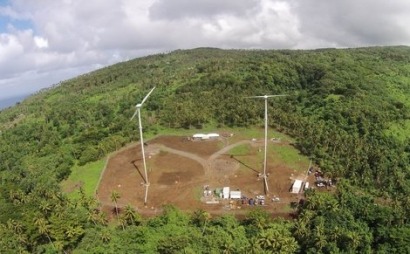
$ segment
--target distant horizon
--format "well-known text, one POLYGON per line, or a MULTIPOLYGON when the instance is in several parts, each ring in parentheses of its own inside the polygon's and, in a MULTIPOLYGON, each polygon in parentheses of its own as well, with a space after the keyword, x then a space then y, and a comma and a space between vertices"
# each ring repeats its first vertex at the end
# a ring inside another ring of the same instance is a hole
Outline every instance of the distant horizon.
MULTIPOLYGON (((9 107, 14 106, 19 102, 21 102, 28 97, 37 93, 40 91, 50 89, 58 83, 63 83, 71 79, 76 78, 82 75, 86 74, 123 62, 140 58, 143 58, 148 56, 155 55, 155 52, 146 56, 138 56, 131 59, 126 60, 115 63, 110 64, 106 66, 101 66, 98 68, 94 68, 90 70, 84 69, 76 73, 72 73, 68 74, 61 79, 57 79, 52 82, 47 83, 41 79, 38 80, 45 82, 36 87, 32 87, 32 89, 22 93, 15 93, 7 95, 3 98, 0 94, 0 111, 9 107)), ((317 48, 309 49, 277 49, 271 48, 261 49, 263 48, 255 49, 237 48, 227 49, 219 47, 213 47, 209 46, 199 47, 188 49, 178 49, 172 50, 168 52, 158 53, 161 54, 167 54, 175 51, 184 50, 192 50, 204 48, 226 50, 250 50, 248 51, 257 50, 287 50, 296 51, 303 50, 310 51, 332 49, 358 49, 363 48, 386 47, 405 47, 410 48, 410 45, 374 45, 372 46, 362 46, 346 48, 321 47, 317 48)))
POLYGON ((410 45, 410 2, 405 0, 389 1, 355 1, 271 0, 186 1, 176 0, 172 1, 158 0, 151 1, 107 0, 96 2, 85 2, 62 0, 29 1, 7 0, 0 0, 0 97, 18 96, 21 91, 32 92, 86 72, 139 57, 182 49, 192 49, 200 47, 227 49, 291 49, 295 50, 327 48, 352 48, 374 46, 410 45))
POLYGON ((0 110, 6 109, 6 108, 14 106, 18 103, 22 101, 28 97, 32 95, 32 93, 26 93, 28 94, 16 95, 4 98, 0 98, 0 110))

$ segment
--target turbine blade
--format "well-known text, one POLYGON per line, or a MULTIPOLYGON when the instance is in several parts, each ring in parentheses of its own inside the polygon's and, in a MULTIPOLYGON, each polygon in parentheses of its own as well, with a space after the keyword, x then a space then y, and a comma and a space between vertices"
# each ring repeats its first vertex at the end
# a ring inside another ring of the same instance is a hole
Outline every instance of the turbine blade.
POLYGON ((277 95, 271 95, 255 96, 248 96, 243 98, 266 98, 264 99, 272 97, 276 97, 289 96, 285 94, 281 94, 277 95))
POLYGON ((138 111, 137 109, 131 118, 130 121, 132 121, 137 114, 138 112, 138 111))
POLYGON ((285 94, 280 94, 278 95, 267 95, 262 97, 269 97, 267 98, 272 97, 278 97, 289 96, 285 94))
POLYGON ((246 96, 248 97, 243 97, 246 98, 264 98, 264 96, 246 96))
POLYGON ((142 107, 143 104, 147 99, 156 87, 153 87, 150 91, 144 98, 140 104, 142 107))

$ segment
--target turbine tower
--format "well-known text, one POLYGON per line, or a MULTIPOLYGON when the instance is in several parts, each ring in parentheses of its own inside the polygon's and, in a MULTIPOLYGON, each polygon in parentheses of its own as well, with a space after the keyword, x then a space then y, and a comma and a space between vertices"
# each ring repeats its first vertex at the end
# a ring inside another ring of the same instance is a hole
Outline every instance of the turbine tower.
POLYGON ((264 115, 265 121, 265 132, 264 151, 264 165, 263 172, 262 176, 264 180, 265 191, 265 195, 268 193, 269 189, 267 182, 266 168, 267 166, 267 137, 268 121, 267 102, 268 98, 273 97, 277 97, 286 96, 288 95, 265 95, 261 96, 255 96, 245 97, 248 98, 261 98, 265 99, 265 117, 264 115))
POLYGON ((136 108, 136 110, 130 120, 134 120, 132 119, 138 114, 139 131, 140 135, 141 150, 142 152, 143 162, 145 177, 145 190, 144 205, 148 204, 147 203, 148 189, 150 184, 148 178, 146 166, 145 154, 144 149, 143 134, 142 130, 141 117, 141 108, 143 104, 147 99, 153 91, 155 88, 154 86, 150 91, 144 98, 141 103, 140 103, 135 106, 136 108))

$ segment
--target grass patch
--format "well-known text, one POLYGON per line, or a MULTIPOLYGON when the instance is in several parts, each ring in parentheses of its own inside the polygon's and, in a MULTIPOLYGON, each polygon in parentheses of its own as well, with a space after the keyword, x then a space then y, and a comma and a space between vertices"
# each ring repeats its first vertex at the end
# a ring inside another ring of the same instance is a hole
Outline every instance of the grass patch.
POLYGON ((157 125, 156 126, 150 127, 149 131, 145 132, 144 133, 144 139, 149 139, 153 138, 157 136, 191 136, 196 133, 198 133, 202 130, 190 129, 180 129, 164 128, 163 126, 157 125))
POLYGON ((72 171, 68 179, 62 182, 61 184, 63 191, 67 193, 70 198, 75 199, 80 197, 79 192, 80 187, 82 187, 84 191, 87 196, 94 196, 101 174, 105 164, 105 159, 89 163, 83 166, 75 166, 71 169, 72 171))
MULTIPOLYGON (((260 127, 254 126, 255 127, 247 128, 237 128, 229 129, 225 130, 236 134, 230 139, 235 140, 252 139, 254 138, 260 140, 264 140, 265 134, 264 127, 260 127)), ((268 128, 268 136, 267 134, 268 141, 274 138, 280 139, 281 141, 288 142, 294 142, 294 140, 290 137, 284 134, 270 128, 268 128)))
POLYGON ((270 146, 268 150, 268 152, 274 152, 281 162, 285 164, 289 167, 293 169, 298 171, 302 171, 306 170, 310 162, 308 157, 301 155, 298 150, 291 146, 270 146))
POLYGON ((203 188, 198 186, 196 186, 195 188, 194 186, 193 192, 194 198, 199 201, 200 201, 203 195, 203 188))
MULTIPOLYGON (((227 127, 217 128, 216 125, 211 124, 205 126, 201 129, 194 129, 196 128, 188 129, 179 129, 165 128, 159 125, 154 127, 148 132, 144 134, 144 138, 151 138, 159 135, 164 136, 170 135, 183 136, 191 136, 197 133, 213 133, 211 132, 220 133, 232 133, 235 135, 228 139, 232 142, 230 143, 245 139, 253 139, 251 138, 264 139, 264 127, 253 126, 246 128, 231 128, 227 127)), ((292 138, 273 129, 269 128, 268 131, 268 139, 274 138, 278 138, 283 141, 290 142, 294 142, 292 138)))
POLYGON ((288 213, 294 212, 295 211, 294 208, 292 208, 290 204, 288 204, 284 206, 281 210, 281 212, 288 213))
POLYGON ((228 152, 230 155, 237 156, 246 155, 250 154, 251 148, 249 144, 243 144, 245 145, 240 145, 235 147, 228 152))

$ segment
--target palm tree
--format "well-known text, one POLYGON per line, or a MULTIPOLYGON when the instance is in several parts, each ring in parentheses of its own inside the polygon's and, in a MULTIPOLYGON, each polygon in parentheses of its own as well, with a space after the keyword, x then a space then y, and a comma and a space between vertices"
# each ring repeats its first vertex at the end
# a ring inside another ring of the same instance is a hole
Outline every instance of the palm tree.
POLYGON ((280 243, 280 248, 279 252, 282 253, 296 253, 299 247, 299 246, 295 238, 291 237, 287 237, 283 239, 282 239, 280 243))
POLYGON ((254 254, 258 254, 261 253, 262 250, 259 244, 258 238, 255 237, 253 238, 249 241, 249 246, 247 248, 246 253, 254 254))
POLYGON ((313 211, 309 210, 303 210, 299 217, 298 222, 299 220, 302 224, 306 225, 309 224, 311 220, 312 220, 315 215, 315 213, 313 211))
POLYGON ((317 248, 319 252, 320 251, 326 246, 327 242, 327 240, 325 236, 321 234, 316 234, 315 238, 315 242, 314 244, 316 248, 317 248))
POLYGON ((95 224, 93 225, 97 225, 98 219, 98 213, 94 210, 90 210, 92 211, 88 211, 87 214, 87 220, 93 223, 95 224))
POLYGON ((282 225, 273 224, 267 229, 262 230, 258 237, 257 241, 262 249, 266 251, 273 253, 295 253, 299 247, 297 242, 295 238, 293 237, 288 229, 282 225))
POLYGON ((139 225, 141 221, 141 219, 139 215, 133 207, 129 204, 125 207, 123 216, 121 218, 124 226, 125 225, 139 225))
POLYGON ((106 217, 105 214, 96 209, 87 212, 87 220, 93 223, 95 224, 93 225, 99 225, 97 224, 103 225, 107 225, 108 222, 106 217))
POLYGON ((222 250, 222 252, 223 254, 227 254, 234 253, 234 246, 232 242, 228 241, 224 243, 222 247, 223 252, 222 250))
POLYGON ((36 218, 34 221, 34 226, 35 224, 38 228, 38 233, 39 231, 40 235, 45 235, 48 239, 48 240, 54 249, 56 250, 56 248, 50 237, 49 233, 50 231, 50 226, 46 220, 44 218, 40 217, 41 218, 36 218))
POLYGON ((361 238, 359 233, 352 231, 348 231, 346 235, 349 240, 349 245, 351 248, 351 250, 356 250, 360 243, 361 238))
POLYGON ((62 241, 56 241, 55 244, 55 246, 58 252, 61 253, 67 254, 67 252, 63 251, 62 251, 64 247, 64 242, 62 241))
POLYGON ((13 231, 17 234, 21 234, 23 230, 23 225, 19 222, 12 219, 9 219, 7 222, 7 227, 8 229, 13 231))
POLYGON ((330 231, 329 236, 329 240, 330 238, 333 242, 337 242, 340 238, 342 234, 342 229, 337 226, 336 226, 330 231))
POLYGON ((209 213, 202 209, 200 209, 194 212, 193 220, 198 226, 203 227, 202 232, 202 234, 204 234, 207 224, 211 218, 211 216, 209 213))
POLYGON ((311 210, 316 210, 320 209, 323 205, 325 201, 323 195, 319 195, 321 194, 317 195, 313 195, 308 198, 306 208, 307 208, 311 210))
POLYGON ((42 200, 39 205, 40 210, 44 213, 42 214, 45 215, 47 217, 51 211, 52 209, 52 207, 48 200, 42 200))
POLYGON ((273 246, 275 240, 271 230, 264 230, 259 234, 258 243, 261 247, 262 248, 266 250, 267 249, 271 249, 273 246))
POLYGON ((16 238, 20 243, 21 244, 27 244, 27 237, 23 232, 24 229, 22 224, 18 221, 12 220, 14 219, 9 219, 7 222, 6 226, 3 227, 8 229, 6 230, 13 231, 15 235, 16 233, 16 238))
POLYGON ((76 238, 74 237, 79 236, 83 234, 84 232, 84 228, 83 230, 82 226, 73 226, 69 225, 67 228, 65 233, 68 238, 76 238))
POLYGON ((97 216, 98 214, 97 218, 97 222, 101 224, 102 225, 106 225, 108 224, 108 220, 105 213, 104 213, 100 211, 98 211, 97 216))
POLYGON ((10 190, 9 193, 9 197, 13 202, 14 204, 18 204, 22 203, 21 200, 22 191, 18 190, 10 190))
POLYGON ((116 192, 115 190, 111 192, 111 201, 114 202, 115 206, 115 211, 118 218, 119 209, 118 211, 118 203, 117 203, 121 196, 120 195, 117 191, 116 192))
POLYGON ((105 243, 108 243, 111 239, 111 233, 107 230, 109 229, 103 229, 100 234, 100 236, 101 240, 105 243))
POLYGON ((304 238, 308 233, 308 227, 307 229, 306 224, 299 220, 294 225, 294 235, 299 238, 304 238))

